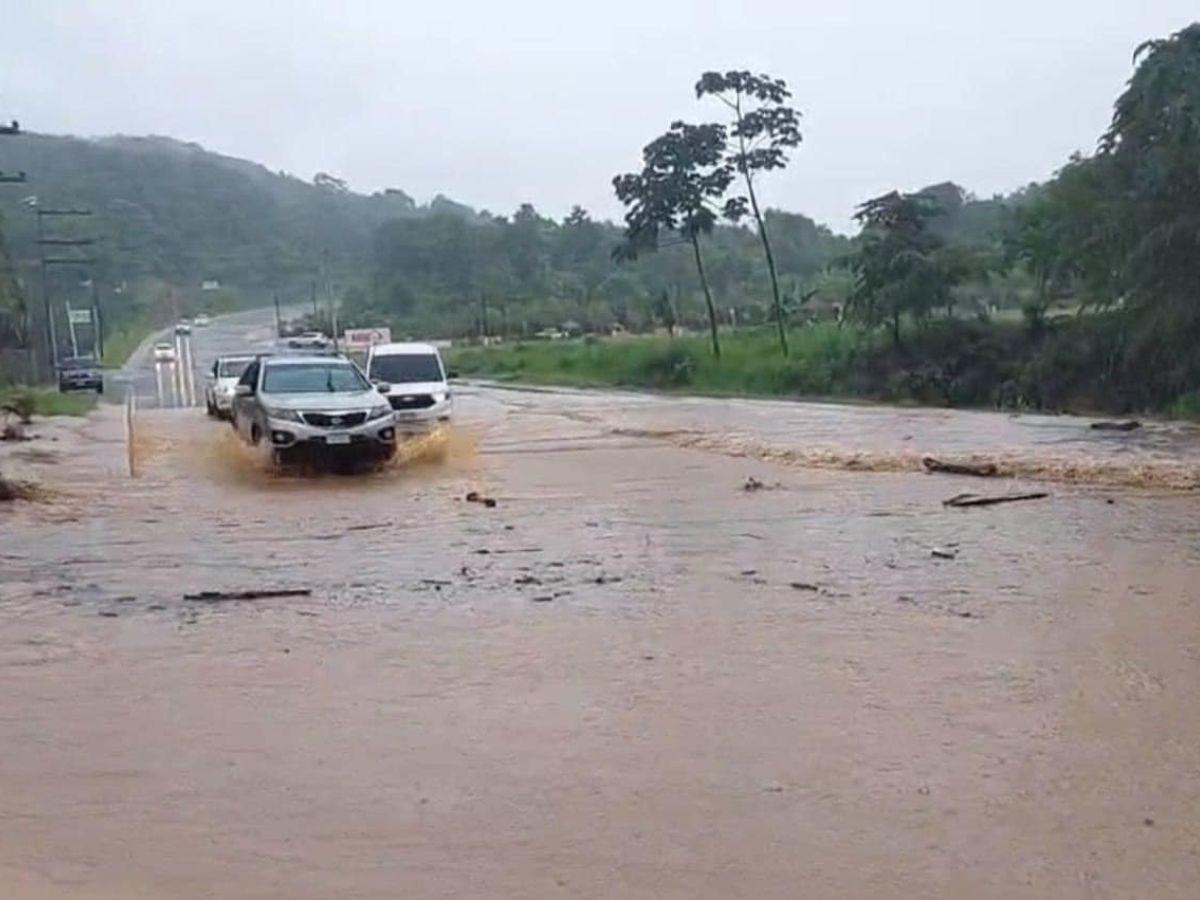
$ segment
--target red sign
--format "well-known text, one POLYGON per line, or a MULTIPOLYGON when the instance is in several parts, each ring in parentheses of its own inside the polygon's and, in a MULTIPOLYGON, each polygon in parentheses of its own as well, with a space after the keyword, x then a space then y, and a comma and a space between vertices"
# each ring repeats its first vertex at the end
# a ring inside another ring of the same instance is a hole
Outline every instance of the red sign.
POLYGON ((372 328, 345 329, 343 339, 343 343, 346 348, 351 349, 359 348, 366 349, 378 344, 391 342, 391 333, 389 327, 372 328))

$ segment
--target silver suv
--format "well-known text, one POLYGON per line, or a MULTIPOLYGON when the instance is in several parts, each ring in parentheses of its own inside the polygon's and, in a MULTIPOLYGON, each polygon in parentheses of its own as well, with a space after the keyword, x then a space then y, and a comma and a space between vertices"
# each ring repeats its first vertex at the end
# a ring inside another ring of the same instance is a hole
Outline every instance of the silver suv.
POLYGON ((380 459, 390 457, 395 450, 396 438, 392 409, 380 393, 387 385, 374 388, 354 364, 338 356, 257 357, 246 369, 237 384, 232 402, 232 425, 241 437, 252 445, 270 447, 278 463, 291 451, 303 448, 336 454, 380 459))

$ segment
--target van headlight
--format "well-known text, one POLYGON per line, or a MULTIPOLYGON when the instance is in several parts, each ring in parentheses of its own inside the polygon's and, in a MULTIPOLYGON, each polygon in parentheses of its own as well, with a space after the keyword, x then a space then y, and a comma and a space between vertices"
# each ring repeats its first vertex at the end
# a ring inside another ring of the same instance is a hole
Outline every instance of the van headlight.
POLYGON ((391 414, 391 406, 385 403, 372 407, 368 413, 368 420, 375 420, 391 414))
POLYGON ((300 423, 304 423, 298 411, 286 408, 266 406, 262 409, 268 418, 290 421, 300 423))

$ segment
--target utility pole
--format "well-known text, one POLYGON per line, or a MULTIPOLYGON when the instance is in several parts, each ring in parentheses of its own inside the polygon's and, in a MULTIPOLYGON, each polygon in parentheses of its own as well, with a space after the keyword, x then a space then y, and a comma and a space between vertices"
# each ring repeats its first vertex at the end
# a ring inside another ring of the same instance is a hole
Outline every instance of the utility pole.
POLYGON ((104 354, 103 332, 104 328, 98 288, 94 276, 91 280, 93 327, 93 354, 97 361, 103 360, 104 354))
MULTIPOLYGON (((0 170, 0 183, 26 183, 27 177, 25 172, 21 171, 14 175, 5 173, 0 170)), ((0 136, 17 136, 21 134, 20 126, 18 121, 12 120, 10 124, 6 125, 0 125, 0 136)))
POLYGON ((337 352, 339 347, 338 336, 338 319, 337 308, 333 293, 328 259, 329 253, 327 248, 322 248, 320 268, 319 274, 322 284, 322 290, 325 295, 325 302, 329 312, 330 327, 333 350, 337 352))
MULTIPOLYGON (((21 314, 16 324, 18 342, 24 343, 27 347, 31 344, 29 332, 29 322, 28 309, 24 305, 23 299, 20 299, 22 293, 15 268, 11 271, 12 285, 18 295, 21 314)), ((26 172, 19 172, 15 175, 10 175, 0 171, 0 184, 22 184, 27 182, 26 172)), ((21 134, 19 123, 15 119, 8 125, 0 125, 0 136, 17 136, 21 134)), ((35 356, 30 352, 29 359, 31 374, 36 375, 35 356)))
POLYGON ((52 237, 47 236, 44 221, 47 218, 83 217, 92 215, 91 209, 75 208, 61 208, 57 209, 36 207, 37 225, 37 243, 39 247, 43 308, 46 319, 46 336, 48 359, 53 369, 57 370, 59 361, 56 329, 48 284, 48 270, 51 265, 89 266, 95 261, 89 257, 46 257, 46 247, 59 247, 66 248, 90 246, 95 242, 91 239, 76 239, 52 237))
POLYGON ((273 299, 275 315, 276 331, 276 337, 278 338, 282 337, 282 324, 278 292, 277 291, 273 293, 273 299))

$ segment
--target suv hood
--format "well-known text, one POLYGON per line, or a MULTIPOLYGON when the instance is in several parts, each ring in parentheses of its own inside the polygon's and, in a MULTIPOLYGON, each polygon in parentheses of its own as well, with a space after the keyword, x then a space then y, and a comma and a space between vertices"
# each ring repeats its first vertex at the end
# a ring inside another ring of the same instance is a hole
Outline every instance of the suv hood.
POLYGON ((261 401, 264 405, 302 411, 352 412, 367 410, 386 401, 376 390, 365 390, 360 392, 310 392, 294 394, 261 394, 261 401))

